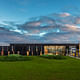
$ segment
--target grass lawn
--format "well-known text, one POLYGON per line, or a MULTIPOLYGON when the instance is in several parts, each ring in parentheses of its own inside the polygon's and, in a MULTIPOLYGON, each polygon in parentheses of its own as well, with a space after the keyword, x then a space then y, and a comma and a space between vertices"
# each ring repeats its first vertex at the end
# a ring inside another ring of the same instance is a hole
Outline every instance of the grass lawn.
POLYGON ((62 60, 48 59, 36 56, 32 56, 32 60, 28 61, 24 61, 10 62, 0 62, 0 80, 80 80, 80 60, 68 57, 67 58, 67 59, 62 60))

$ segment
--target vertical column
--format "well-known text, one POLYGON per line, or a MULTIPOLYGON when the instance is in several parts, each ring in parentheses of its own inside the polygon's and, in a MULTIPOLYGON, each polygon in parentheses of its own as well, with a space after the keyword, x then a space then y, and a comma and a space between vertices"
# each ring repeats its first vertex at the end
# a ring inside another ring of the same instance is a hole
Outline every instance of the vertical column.
POLYGON ((4 48, 2 46, 1 56, 5 55, 4 54, 4 48))
POLYGON ((77 48, 78 58, 79 56, 79 44, 77 48))
POLYGON ((68 45, 67 51, 67 55, 69 55, 70 51, 70 49, 68 45))
POLYGON ((40 51, 40 57, 42 55, 42 51, 40 51))
POLYGON ((10 55, 10 51, 8 51, 8 57, 10 55))
POLYGON ((20 51, 17 51, 17 54, 20 55, 20 51))
POLYGON ((37 54, 35 55, 38 55, 38 47, 36 45, 36 52, 37 54))
POLYGON ((65 53, 66 55, 66 50, 65 52, 66 47, 64 45, 63 50, 63 55, 66 56, 65 53))
POLYGON ((8 57, 10 54, 10 47, 9 45, 7 49, 8 51, 8 57))
POLYGON ((79 56, 78 51, 78 46, 76 46, 76 51, 75 52, 77 53, 75 53, 77 57, 79 56))
POLYGON ((41 45, 40 55, 42 55, 42 47, 41 45))
POLYGON ((29 47, 29 52, 28 50, 30 56, 30 45, 29 47))
POLYGON ((12 52, 14 55, 14 47, 12 45, 12 52))
POLYGON ((56 47, 55 45, 56 50, 55 48, 56 55, 58 55, 57 45, 56 47))
POLYGON ((74 53, 72 51, 72 47, 70 50, 70 56, 74 56, 74 53))
POLYGON ((27 56, 29 56, 29 51, 27 51, 27 56))
POLYGON ((32 52, 32 57, 33 55, 33 50, 32 52))
POLYGON ((34 50, 33 45, 31 49, 32 55, 33 57, 33 48, 34 50))
POLYGON ((42 54, 44 54, 44 44, 42 47, 42 54))
POLYGON ((66 57, 69 53, 69 46, 66 46, 66 55, 65 53, 66 57))
POLYGON ((77 52, 76 54, 76 48, 75 51, 75 58, 76 56, 77 52))
POLYGON ((49 46, 44 46, 44 52, 46 56, 48 53, 47 47, 49 46))
POLYGON ((79 57, 80 55, 80 42, 79 44, 79 57))

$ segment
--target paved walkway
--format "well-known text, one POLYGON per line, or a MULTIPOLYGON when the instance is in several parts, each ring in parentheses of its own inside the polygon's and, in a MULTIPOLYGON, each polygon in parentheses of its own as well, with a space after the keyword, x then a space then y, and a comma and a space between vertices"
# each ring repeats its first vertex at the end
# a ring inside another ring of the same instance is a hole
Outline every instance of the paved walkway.
POLYGON ((70 57, 78 59, 80 59, 80 57, 78 57, 70 56, 70 57))

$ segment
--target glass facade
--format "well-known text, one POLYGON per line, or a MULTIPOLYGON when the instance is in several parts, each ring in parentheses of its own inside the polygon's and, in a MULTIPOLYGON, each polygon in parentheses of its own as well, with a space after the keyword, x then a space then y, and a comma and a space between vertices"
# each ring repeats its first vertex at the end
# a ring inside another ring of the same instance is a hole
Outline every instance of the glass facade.
POLYGON ((25 55, 29 56, 30 54, 30 56, 34 55, 38 56, 39 55, 43 55, 41 54, 48 55, 46 54, 51 55, 59 55, 59 54, 67 56, 80 56, 80 44, 56 44, 58 45, 50 44, 13 44, 9 46, 0 46, 0 55, 1 55, 5 54, 3 55, 15 54, 25 55))
POLYGON ((50 55, 57 55, 62 54, 60 55, 65 55, 65 48, 67 47, 63 46, 44 46, 44 52, 46 56, 47 54, 50 55))
POLYGON ((79 51, 76 46, 69 46, 69 55, 72 56, 79 56, 79 51))

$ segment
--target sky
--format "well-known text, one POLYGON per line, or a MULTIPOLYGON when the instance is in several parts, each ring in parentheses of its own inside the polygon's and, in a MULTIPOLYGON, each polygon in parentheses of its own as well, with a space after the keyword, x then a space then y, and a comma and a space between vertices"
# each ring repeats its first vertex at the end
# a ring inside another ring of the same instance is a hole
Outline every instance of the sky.
POLYGON ((80 0, 0 0, 0 34, 1 40, 0 38, 0 43, 76 43, 80 42, 80 4, 80 0))

